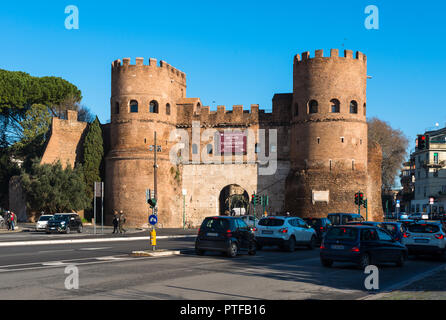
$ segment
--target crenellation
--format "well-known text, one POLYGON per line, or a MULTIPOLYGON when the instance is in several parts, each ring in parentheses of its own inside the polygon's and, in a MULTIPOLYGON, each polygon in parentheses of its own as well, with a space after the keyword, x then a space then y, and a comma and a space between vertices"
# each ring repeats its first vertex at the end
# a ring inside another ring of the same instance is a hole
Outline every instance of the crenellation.
POLYGON ((131 59, 129 58, 123 58, 123 66, 129 66, 130 64, 131 59))
POLYGON ((303 52, 302 55, 302 61, 307 60, 311 59, 310 58, 310 53, 308 50, 307 52, 303 52))
POLYGON ((315 58, 322 58, 323 56, 323 50, 321 49, 317 50, 315 50, 315 58))
POLYGON ((143 66, 144 62, 144 58, 140 57, 137 57, 135 60, 135 65, 139 66, 143 66))
POLYGON ((352 59, 353 57, 353 51, 351 50, 344 50, 344 57, 347 58, 352 59))
POLYGON ((226 112, 225 107, 224 105, 220 105, 218 106, 217 107, 217 114, 225 114, 226 112))
POLYGON ((157 67, 157 59, 153 58, 149 58, 149 65, 153 67, 157 67))
POLYGON ((337 49, 331 49, 330 52, 330 57, 334 58, 335 57, 339 57, 339 50, 337 49))

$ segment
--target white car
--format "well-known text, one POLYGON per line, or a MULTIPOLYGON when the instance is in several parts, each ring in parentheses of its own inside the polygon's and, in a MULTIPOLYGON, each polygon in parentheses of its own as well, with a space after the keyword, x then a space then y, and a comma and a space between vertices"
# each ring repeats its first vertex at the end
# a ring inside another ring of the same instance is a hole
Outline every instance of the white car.
POLYGON ((439 255, 442 259, 446 259, 446 228, 440 222, 434 221, 419 221, 408 225, 406 231, 403 235, 403 239, 402 243, 408 248, 409 253, 417 255, 424 254, 439 255))
POLYGON ((271 216, 260 219, 255 232, 257 248, 260 249, 264 246, 272 245, 276 245, 287 250, 288 251, 293 252, 296 245, 304 245, 312 249, 316 246, 317 240, 317 236, 315 230, 306 224, 304 220, 298 217, 271 216))
POLYGON ((48 221, 54 215, 41 215, 38 220, 35 227, 36 231, 46 231, 46 228, 48 221))

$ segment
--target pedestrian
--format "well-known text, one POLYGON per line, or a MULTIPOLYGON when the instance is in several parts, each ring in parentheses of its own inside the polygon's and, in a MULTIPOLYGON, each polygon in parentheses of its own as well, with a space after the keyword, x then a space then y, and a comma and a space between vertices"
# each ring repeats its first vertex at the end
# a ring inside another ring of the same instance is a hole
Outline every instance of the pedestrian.
POLYGON ((10 211, 6 211, 5 218, 5 222, 8 230, 10 230, 11 226, 10 211))
POLYGON ((10 220, 12 231, 14 231, 14 226, 16 221, 16 217, 15 213, 11 211, 10 216, 10 220))
POLYGON ((118 233, 118 231, 119 219, 117 210, 114 210, 113 225, 114 227, 113 234, 118 233))
POLYGON ((124 229, 124 226, 126 222, 126 219, 125 215, 122 210, 120 210, 119 219, 119 230, 120 234, 125 233, 126 231, 126 229, 124 229))

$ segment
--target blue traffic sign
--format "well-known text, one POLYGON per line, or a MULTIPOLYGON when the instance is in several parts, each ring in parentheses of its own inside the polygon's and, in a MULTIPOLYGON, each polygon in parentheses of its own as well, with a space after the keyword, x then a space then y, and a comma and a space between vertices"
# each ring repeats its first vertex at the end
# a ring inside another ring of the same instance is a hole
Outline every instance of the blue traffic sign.
POLYGON ((149 218, 149 222, 151 225, 155 225, 157 222, 157 216, 155 215, 150 215, 149 218))

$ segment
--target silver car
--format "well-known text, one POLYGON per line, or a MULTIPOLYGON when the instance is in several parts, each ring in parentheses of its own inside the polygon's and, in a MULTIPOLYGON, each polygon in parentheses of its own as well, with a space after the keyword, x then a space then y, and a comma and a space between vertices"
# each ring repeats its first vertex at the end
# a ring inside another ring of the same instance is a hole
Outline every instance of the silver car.
POLYGON ((38 221, 37 222, 35 227, 36 231, 45 231, 48 223, 48 220, 54 215, 41 215, 38 221))

